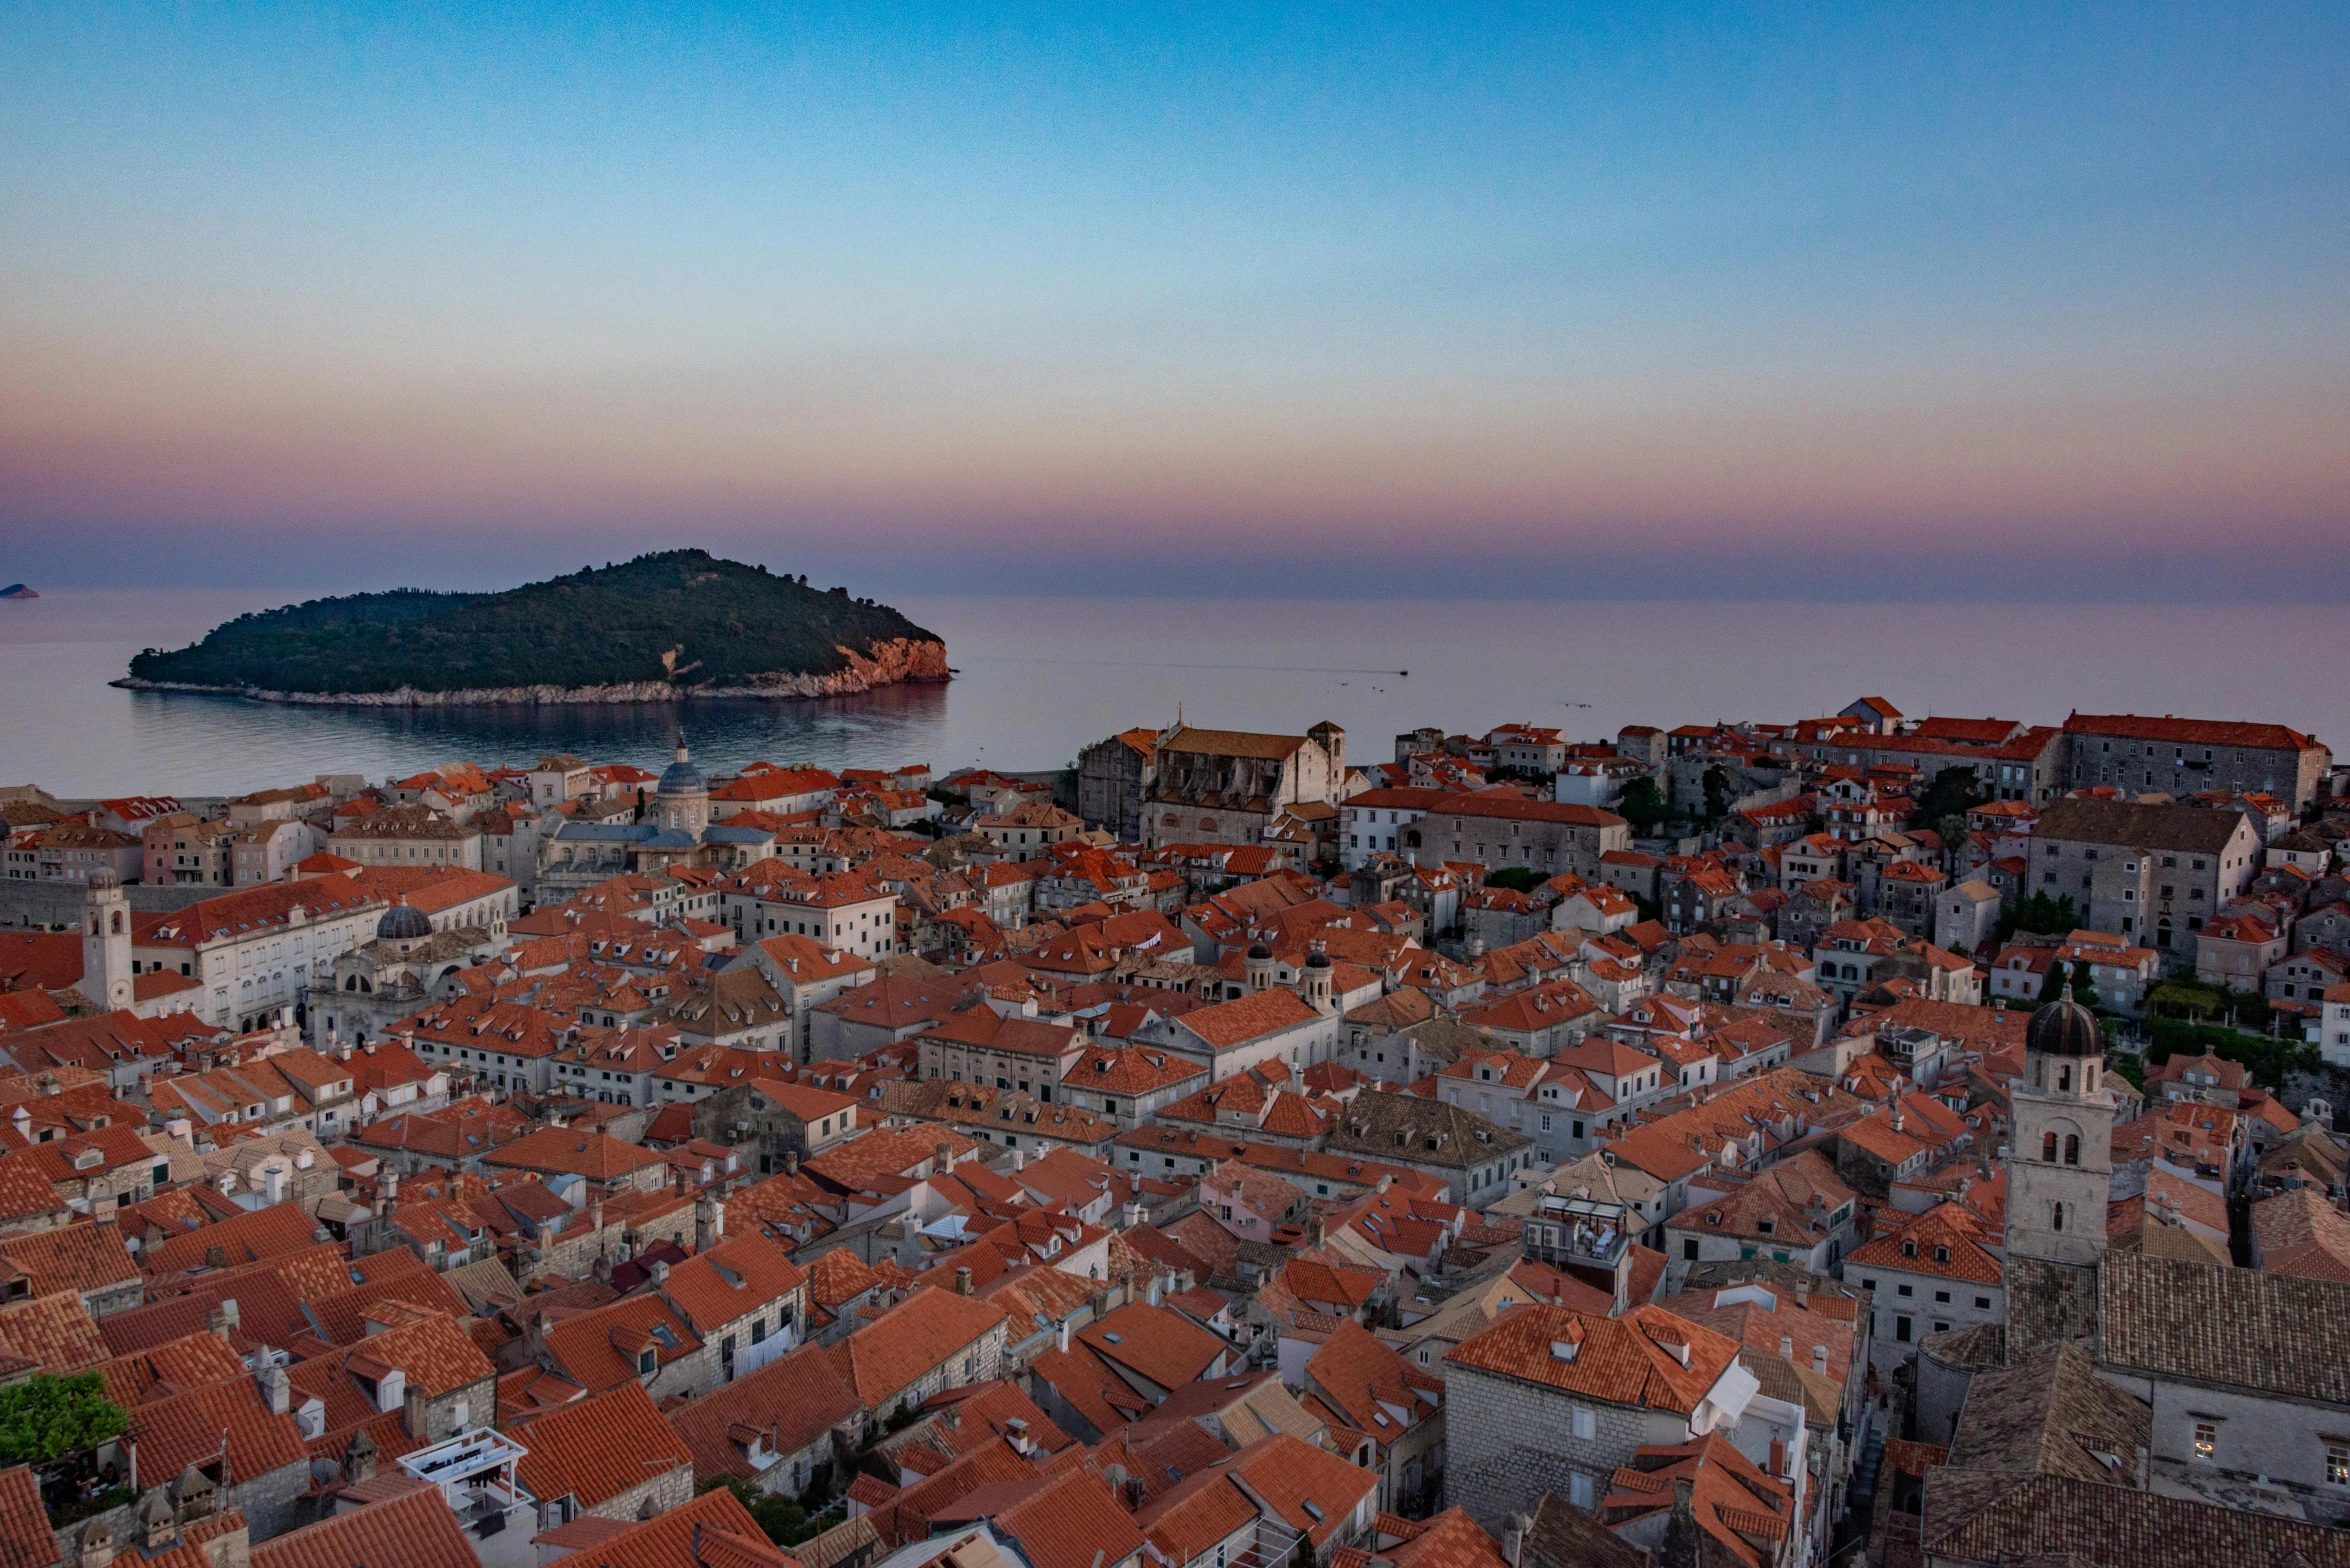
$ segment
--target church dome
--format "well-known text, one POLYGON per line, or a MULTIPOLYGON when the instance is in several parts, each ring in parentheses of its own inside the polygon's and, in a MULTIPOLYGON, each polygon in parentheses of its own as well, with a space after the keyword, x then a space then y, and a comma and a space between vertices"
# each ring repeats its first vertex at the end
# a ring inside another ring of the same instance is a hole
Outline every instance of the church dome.
POLYGON ((88 873, 86 885, 90 890, 103 890, 116 889, 121 886, 120 874, 111 868, 101 866, 88 873))
POLYGON ((433 933, 428 917, 404 900, 391 907, 380 919, 376 934, 377 940, 414 940, 430 937, 433 933))
POLYGON ((705 777, 689 760, 688 748, 682 742, 676 749, 674 761, 660 777, 656 789, 658 795, 667 796, 707 794, 709 787, 705 777))
POLYGON ((2072 1000, 2055 1001, 2040 1007, 2033 1013, 2027 1028, 2026 1046, 2029 1051, 2045 1055, 2072 1057, 2101 1056, 2104 1052, 2102 1036, 2096 1017, 2089 1009, 2072 1000))
POLYGON ((1274 956, 1268 945, 1260 939, 1256 941, 1247 949, 1246 958, 1252 961, 1270 961, 1274 956))
POLYGON ((1310 950, 1304 962, 1304 967, 1308 969, 1327 969, 1332 966, 1325 950, 1318 942, 1310 950))

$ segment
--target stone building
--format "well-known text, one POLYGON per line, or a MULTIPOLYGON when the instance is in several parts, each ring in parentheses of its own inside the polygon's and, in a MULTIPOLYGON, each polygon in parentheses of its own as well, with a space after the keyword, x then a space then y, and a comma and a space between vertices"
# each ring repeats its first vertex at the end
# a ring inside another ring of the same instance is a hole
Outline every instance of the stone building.
POLYGON ((1671 1445, 1735 1426, 1761 1385, 1740 1360, 1738 1342, 1649 1304, 1606 1318, 1540 1302, 1509 1312, 1444 1356, 1447 1496, 1495 1535, 1532 1500, 1550 1492, 1581 1509, 1595 1509, 1611 1478, 1646 1445, 1671 1445))
POLYGON ((1300 736, 1199 729, 1180 724, 1159 738, 1155 777, 1145 797, 1141 838, 1146 847, 1187 843, 1257 844, 1281 809, 1308 802, 1337 803, 1346 775, 1344 730, 1325 721, 1300 736))
POLYGON ((2025 893, 2072 898, 2084 928, 2121 935, 2132 943, 2154 948, 2172 972, 2194 969, 2199 932, 2260 873, 2261 839, 2248 818, 2237 812, 2068 797, 2048 804, 2031 837, 2025 893))
POLYGON ((1568 872, 1598 880, 1602 855, 1631 849, 1632 833, 1626 819, 1596 807, 1529 799, 1512 791, 1495 790, 1457 796, 1428 810, 1420 825, 1421 845, 1404 853, 1418 866, 1439 866, 1448 862, 1475 862, 1493 870, 1526 866, 1545 878, 1568 872))
POLYGON ((1081 749, 1078 756, 1078 790, 1077 813, 1087 826, 1107 831, 1123 843, 1141 842, 1144 802, 1156 779, 1158 733, 1144 727, 1119 733, 1081 749))
POLYGON ((2070 784, 2075 789, 2106 785, 2129 791, 2158 791, 2180 796, 2214 790, 2265 793, 2286 801, 2298 812, 2310 804, 2332 764, 2331 751, 2309 735, 2278 724, 2074 713, 2063 726, 2070 746, 2070 784))

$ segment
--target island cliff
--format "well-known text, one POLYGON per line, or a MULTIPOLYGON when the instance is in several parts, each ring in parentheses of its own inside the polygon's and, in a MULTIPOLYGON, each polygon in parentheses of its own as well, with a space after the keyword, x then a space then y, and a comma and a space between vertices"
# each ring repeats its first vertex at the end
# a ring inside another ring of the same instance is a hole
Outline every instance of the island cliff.
POLYGON ((271 702, 372 706, 649 702, 703 696, 787 698, 849 695, 900 682, 948 680, 945 647, 938 638, 887 606, 694 550, 680 549, 489 595, 406 590, 323 599, 236 618, 186 649, 143 651, 115 685, 137 690, 234 694, 271 702))

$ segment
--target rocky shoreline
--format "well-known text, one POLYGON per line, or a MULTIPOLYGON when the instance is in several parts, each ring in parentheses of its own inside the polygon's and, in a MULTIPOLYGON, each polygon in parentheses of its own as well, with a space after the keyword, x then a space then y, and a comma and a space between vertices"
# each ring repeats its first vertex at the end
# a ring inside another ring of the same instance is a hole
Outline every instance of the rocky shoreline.
POLYGON ((900 638, 875 643, 862 653, 839 646, 850 667, 828 674, 775 674, 721 686, 649 681, 582 687, 535 685, 429 691, 406 687, 387 692, 351 693, 288 692, 251 685, 213 685, 145 680, 127 675, 110 683, 114 687, 137 691, 233 695, 256 701, 303 705, 367 707, 415 707, 602 704, 669 702, 695 697, 820 698, 854 695, 892 684, 944 682, 951 678, 944 643, 900 638))

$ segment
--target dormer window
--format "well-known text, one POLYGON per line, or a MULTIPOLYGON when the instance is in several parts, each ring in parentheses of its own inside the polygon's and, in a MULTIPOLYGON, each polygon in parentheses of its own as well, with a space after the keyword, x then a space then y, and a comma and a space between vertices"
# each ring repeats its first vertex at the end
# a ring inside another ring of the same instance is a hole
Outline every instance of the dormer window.
POLYGON ((1906 1258, 1915 1258, 1917 1254, 1917 1245, 1914 1239, 1905 1239, 1901 1246, 1901 1255, 1906 1258))

